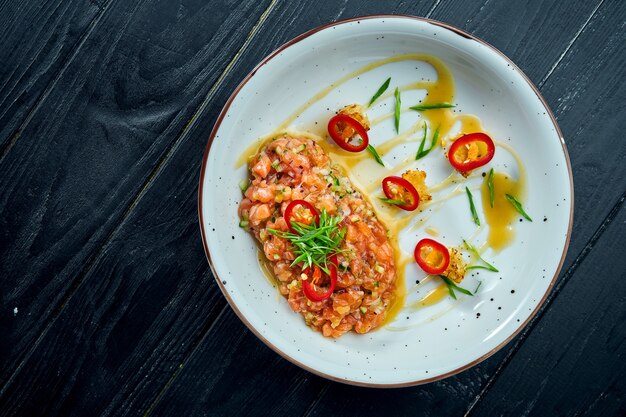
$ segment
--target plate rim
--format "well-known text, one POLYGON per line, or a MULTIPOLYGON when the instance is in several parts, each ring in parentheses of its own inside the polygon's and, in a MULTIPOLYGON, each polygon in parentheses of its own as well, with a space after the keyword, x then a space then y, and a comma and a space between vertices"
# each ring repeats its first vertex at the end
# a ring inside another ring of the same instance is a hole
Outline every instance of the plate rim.
POLYGON ((198 196, 198 213, 200 229, 204 251, 215 280, 230 306, 248 329, 268 347, 285 359, 303 369, 321 377, 348 385, 377 388, 396 388, 420 385, 441 380, 459 373, 474 366, 487 359, 501 349, 517 336, 526 325, 533 320, 544 304, 552 290, 561 271, 568 251, 573 226, 574 206, 574 196, 573 175, 569 156, 562 132, 550 107, 535 85, 517 65, 501 51, 489 43, 461 29, 443 22, 428 18, 402 14, 374 14, 343 19, 318 26, 303 33, 284 43, 262 59, 242 80, 233 91, 224 105, 211 131, 204 151, 199 181, 198 196), (340 378, 323 372, 304 364, 281 350, 264 337, 243 315, 229 295, 216 271, 211 256, 206 238, 202 205, 204 180, 209 152, 222 122, 232 103, 241 90, 256 73, 262 67, 287 48, 307 38, 320 31, 336 26, 363 20, 378 19, 382 18, 397 19, 408 19, 438 26, 466 39, 474 40, 494 51, 501 57, 526 81, 542 104, 551 120, 564 154, 568 173, 570 189, 570 211, 568 228, 563 250, 558 266, 545 292, 531 313, 524 322, 520 323, 519 327, 497 346, 467 364, 437 376, 398 383, 372 383, 340 378))

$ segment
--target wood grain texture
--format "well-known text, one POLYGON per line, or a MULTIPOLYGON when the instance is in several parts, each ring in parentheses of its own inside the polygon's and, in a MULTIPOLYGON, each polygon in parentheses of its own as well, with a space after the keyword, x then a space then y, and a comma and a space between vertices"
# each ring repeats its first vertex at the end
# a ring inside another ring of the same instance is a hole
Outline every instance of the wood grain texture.
POLYGON ((512 59, 536 85, 541 86, 550 72, 545 70, 556 64, 585 25, 588 19, 595 11, 601 1, 582 1, 568 2, 533 0, 511 2, 503 1, 466 2, 465 1, 443 1, 433 13, 432 18, 439 19, 464 29, 485 40, 512 59))
POLYGON ((69 64, 78 46, 103 14, 105 4, 75 0, 63 1, 54 0, 45 2, 19 1, 6 2, 0 6, 0 158, 4 155, 10 145, 19 135, 20 128, 37 105, 69 64))
POLYGON ((132 206, 134 201, 214 83, 243 43, 259 17, 268 5, 268 1, 227 2, 208 4, 199 0, 184 0, 176 3, 164 0, 157 2, 120 2, 112 5, 91 34, 10 151, 0 163, 0 274, 0 334, 0 381, 6 381, 20 363, 23 356, 62 308, 65 301, 75 291, 94 256, 132 206))
POLYGON ((618 0, 605 0, 599 9, 540 91, 550 103, 560 125, 569 151, 574 178, 575 204, 574 233, 566 261, 568 265, 582 251, 594 232, 626 189, 626 144, 623 139, 623 133, 626 128, 626 86, 621 82, 626 76, 626 56, 623 52, 623 46, 626 41, 626 7, 618 0))
POLYGON ((563 416, 584 415, 613 416, 626 415, 626 328, 623 324, 626 319, 626 279, 626 260, 622 244, 615 244, 623 239, 626 220, 626 209, 623 195, 614 216, 606 231, 549 308, 495 384, 472 411, 471 416, 563 416))
POLYGON ((194 378, 186 372, 186 365, 182 370, 186 375, 182 378, 176 378, 170 389, 165 392, 163 397, 151 411, 150 415, 160 416, 179 415, 208 416, 270 416, 281 415, 288 416, 301 415, 311 403, 315 402, 318 394, 326 384, 326 380, 306 372, 284 360, 264 345, 260 345, 258 340, 243 324, 231 309, 226 309, 222 317, 202 343, 202 347, 189 366, 205 368, 205 372, 198 378, 194 378))

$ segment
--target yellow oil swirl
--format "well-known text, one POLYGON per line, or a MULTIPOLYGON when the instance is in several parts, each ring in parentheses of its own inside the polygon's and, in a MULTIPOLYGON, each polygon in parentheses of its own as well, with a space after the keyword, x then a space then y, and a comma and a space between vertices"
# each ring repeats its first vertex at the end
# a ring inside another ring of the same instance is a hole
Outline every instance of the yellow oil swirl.
POLYGON ((431 290, 421 299, 415 302, 410 305, 411 308, 416 309, 431 306, 438 303, 444 299, 449 293, 447 288, 445 284, 440 284, 440 285, 431 290))
POLYGON ((490 193, 488 185, 489 176, 485 177, 481 189, 481 194, 483 209, 489 230, 487 240, 487 246, 496 251, 500 251, 514 240, 515 232, 513 226, 514 222, 519 215, 513 206, 506 198, 506 193, 520 199, 524 200, 526 192, 526 175, 525 168, 519 156, 512 147, 504 143, 496 142, 497 146, 511 153, 516 160, 519 172, 517 180, 509 174, 500 172, 495 172, 493 176, 494 203, 491 208, 490 193))
MULTIPOLYGON (((422 227, 430 216, 420 216, 428 207, 433 211, 447 200, 464 193, 464 179, 455 171, 440 183, 428 188, 431 193, 454 187, 448 194, 422 205, 415 212, 402 212, 371 197, 380 188, 381 180, 388 175, 398 175, 416 165, 413 154, 391 167, 387 162, 385 167, 378 165, 366 152, 354 153, 346 152, 314 133, 290 130, 290 126, 306 110, 343 84, 367 72, 385 65, 402 61, 418 61, 430 64, 438 74, 436 80, 411 83, 400 87, 400 91, 426 90, 426 97, 420 104, 453 103, 455 86, 452 73, 442 61, 434 56, 422 54, 404 54, 372 62, 340 78, 313 96, 290 115, 272 132, 250 145, 241 155, 236 163, 237 167, 243 166, 256 153, 269 138, 285 133, 313 139, 320 145, 336 164, 340 166, 357 189, 366 191, 363 195, 373 207, 380 221, 387 227, 389 239, 394 251, 396 268, 398 273, 396 284, 396 297, 387 314, 386 323, 391 322, 400 311, 407 307, 417 309, 431 306, 446 298, 448 292, 446 286, 442 284, 429 291, 423 298, 405 307, 406 296, 405 271, 408 264, 413 261, 412 254, 404 253, 398 242, 399 233, 413 223, 411 230, 422 227)), ((507 193, 523 199, 525 187, 525 171, 519 155, 507 144, 496 142, 497 147, 503 148, 513 155, 518 164, 519 178, 515 180, 504 173, 496 173, 494 180, 496 194, 493 210, 490 206, 486 178, 481 187, 482 200, 489 231, 487 246, 499 251, 513 240, 512 220, 515 216, 514 208, 503 197, 507 193)), ((384 155, 400 144, 421 141, 421 132, 426 122, 431 132, 438 128, 440 136, 439 145, 445 146, 447 140, 453 140, 461 134, 475 132, 484 132, 480 119, 476 115, 454 113, 451 109, 443 108, 420 112, 421 118, 407 129, 376 146, 378 153, 384 155), (456 123, 460 124, 460 133, 454 137, 447 137, 456 123)), ((373 126, 393 118, 393 113, 386 113, 370 121, 373 126)), ((380 96, 379 101, 391 97, 392 91, 380 96)), ((263 272, 267 276, 272 274, 266 268, 263 272)), ((413 111, 406 107, 401 112, 413 111)), ((477 176, 473 173, 468 179, 477 176)), ((421 284, 428 281, 428 276, 421 284)), ((486 249, 484 244, 480 250, 486 249)), ((478 234, 480 227, 474 235, 478 234)), ((431 229, 430 234, 435 234, 431 229)))

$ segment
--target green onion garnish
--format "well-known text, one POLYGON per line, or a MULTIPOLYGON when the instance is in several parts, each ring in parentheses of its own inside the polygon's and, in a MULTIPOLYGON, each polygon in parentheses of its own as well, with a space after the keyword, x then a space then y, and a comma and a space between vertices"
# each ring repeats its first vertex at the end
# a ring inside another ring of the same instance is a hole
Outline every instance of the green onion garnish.
POLYGON ((395 108, 394 117, 396 133, 399 133, 400 118, 401 108, 401 101, 400 92, 398 88, 396 87, 394 94, 395 98, 395 108))
POLYGON ((239 187, 243 193, 244 192, 245 192, 249 186, 250 183, 248 179, 244 179, 239 182, 239 187))
POLYGON ((383 161, 382 159, 374 147, 370 144, 369 143, 366 149, 368 150, 368 151, 380 165, 385 166, 383 161))
POLYGON ((454 291, 458 291, 464 294, 471 296, 475 295, 474 294, 468 290, 458 286, 451 279, 444 275, 439 275, 439 277, 443 280, 447 287, 450 295, 453 299, 457 300, 457 297, 454 291))
POLYGON ((391 77, 384 82, 371 99, 368 105, 368 107, 370 106, 385 92, 389 85, 391 78, 391 77))
POLYGON ((421 141, 420 144, 420 145, 416 154, 416 159, 417 161, 418 157, 423 151, 425 144, 427 136, 427 125, 425 121, 424 123, 423 136, 421 141))
POLYGON ((468 196, 470 207, 470 208, 474 223, 479 226, 480 226, 480 221, 473 201, 473 197, 471 192, 468 187, 466 187, 466 191, 468 196))
POLYGON ((456 106, 449 103, 433 103, 431 104, 422 104, 410 107, 410 109, 418 111, 424 111, 433 109, 452 108, 456 106))
POLYGON ((494 170, 492 167, 491 169, 488 176, 487 181, 488 191, 489 189, 490 205, 492 209, 494 206, 494 180, 493 178, 494 174, 494 170))
POLYGON ((379 197, 380 200, 386 203, 394 205, 407 205, 407 202, 402 200, 391 199, 382 197, 379 197))
POLYGON ((423 137, 415 159, 418 160, 429 154, 436 145, 439 137, 440 127, 441 126, 438 126, 433 135, 430 146, 428 149, 423 149, 423 146, 425 142, 426 136, 426 125, 425 123, 424 130, 424 135, 423 137))
POLYGON ((482 284, 482 281, 479 281, 478 285, 475 290, 474 293, 475 294, 477 293, 482 284))
POLYGON ((532 222, 532 220, 530 217, 524 210, 521 203, 513 196, 509 194, 506 194, 505 197, 523 217, 532 222))
POLYGON ((484 269, 495 272, 499 272, 499 270, 494 266, 482 258, 478 251, 474 246, 467 242, 468 241, 463 240, 463 242, 466 248, 470 251, 481 261, 485 264, 485 266, 481 265, 476 265, 467 267, 468 271, 470 269, 484 269))
POLYGON ((282 231, 268 228, 267 231, 272 234, 289 240, 294 247, 293 251, 296 256, 290 266, 294 266, 301 262, 303 263, 305 268, 316 265, 327 274, 329 274, 328 265, 328 259, 333 256, 346 251, 339 248, 340 245, 344 238, 346 231, 345 227, 340 229, 338 225, 342 217, 329 215, 324 208, 320 214, 319 224, 313 223, 309 225, 297 222, 290 222, 296 234, 286 231, 282 231))

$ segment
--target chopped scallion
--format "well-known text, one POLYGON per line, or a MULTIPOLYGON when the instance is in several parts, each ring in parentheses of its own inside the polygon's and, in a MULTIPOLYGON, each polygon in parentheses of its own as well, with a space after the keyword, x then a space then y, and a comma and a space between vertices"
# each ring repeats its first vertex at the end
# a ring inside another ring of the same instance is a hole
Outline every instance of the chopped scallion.
POLYGON ((401 98, 399 90, 397 86, 394 93, 395 99, 395 104, 394 115, 395 127, 396 133, 399 133, 400 122, 401 104, 401 98))
POLYGON ((385 92, 389 85, 391 78, 390 76, 379 88, 372 98, 371 99, 368 105, 368 107, 370 106, 385 92))
POLYGON ((452 108, 456 106, 449 103, 433 103, 431 104, 422 104, 410 107, 410 109, 418 111, 424 111, 433 109, 452 108))
POLYGON ((380 165, 385 166, 383 161, 382 159, 374 147, 370 144, 369 143, 366 149, 368 150, 368 151, 380 165))
POLYGON ((267 231, 272 234, 289 240, 294 247, 293 252, 296 256, 290 266, 294 266, 302 262, 305 267, 311 267, 315 264, 327 274, 329 273, 328 266, 328 261, 332 256, 346 251, 339 248, 340 245, 344 238, 346 231, 345 227, 340 229, 338 225, 342 218, 338 216, 331 216, 322 208, 318 225, 314 222, 309 225, 297 222, 290 222, 296 233, 287 232, 268 228, 267 231))
POLYGON ((466 192, 468 196, 470 207, 470 208, 474 223, 479 226, 480 226, 480 221, 473 201, 473 197, 471 192, 467 186, 466 188, 466 192))
POLYGON ((468 290, 464 288, 460 287, 453 281, 451 279, 444 275, 439 275, 439 277, 443 280, 447 287, 450 295, 453 299, 457 299, 457 297, 454 291, 458 291, 464 294, 471 296, 475 295, 474 294, 468 290))
POLYGON ((439 138, 440 126, 438 126, 434 133, 432 138, 431 141, 430 147, 424 150, 422 145, 426 142, 425 141, 426 135, 425 137, 426 129, 426 125, 425 123, 424 130, 424 135, 415 159, 418 160, 429 154, 436 145, 438 141, 439 138))
POLYGON ((485 264, 485 266, 481 265, 476 265, 467 267, 468 270, 473 269, 485 269, 494 272, 499 272, 499 270, 494 266, 482 258, 480 254, 476 248, 465 240, 463 240, 463 242, 466 248, 481 261, 485 264))
POLYGON ((391 199, 382 197, 379 197, 380 200, 386 203, 394 205, 404 205, 408 204, 404 201, 402 200, 391 199))
POLYGON ((524 210, 521 203, 513 196, 509 194, 504 195, 506 198, 523 217, 532 222, 531 218, 524 210))

